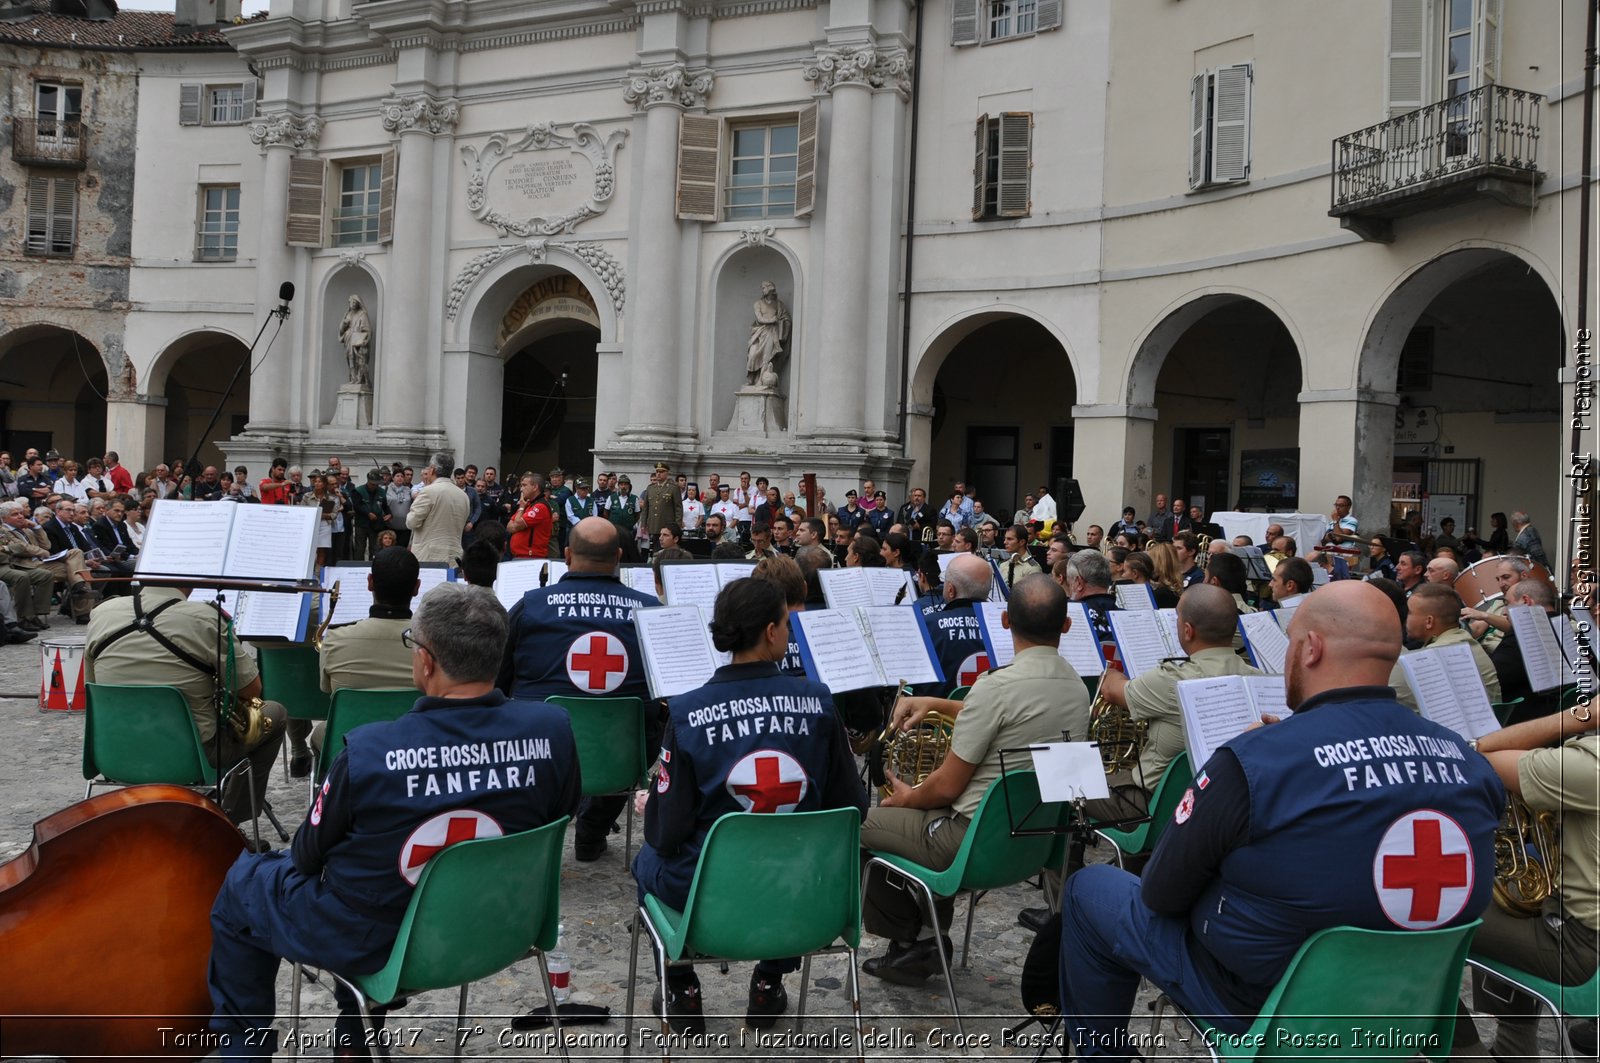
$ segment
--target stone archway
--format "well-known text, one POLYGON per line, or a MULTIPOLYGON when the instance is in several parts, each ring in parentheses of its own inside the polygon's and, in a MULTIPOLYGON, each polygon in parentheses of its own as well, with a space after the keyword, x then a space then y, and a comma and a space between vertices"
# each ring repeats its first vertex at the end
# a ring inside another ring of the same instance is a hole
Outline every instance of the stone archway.
POLYGON ((57 325, 40 323, 17 328, 0 336, 0 449, 9 450, 17 461, 28 447, 37 447, 42 453, 54 448, 69 457, 82 459, 103 454, 106 448, 107 398, 110 382, 108 367, 99 348, 79 333, 57 325))

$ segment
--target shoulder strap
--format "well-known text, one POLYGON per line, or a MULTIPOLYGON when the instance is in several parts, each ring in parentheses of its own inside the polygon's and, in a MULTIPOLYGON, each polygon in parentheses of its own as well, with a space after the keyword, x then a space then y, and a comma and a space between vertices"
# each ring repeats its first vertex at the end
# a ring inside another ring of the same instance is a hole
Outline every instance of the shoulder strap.
POLYGON ((183 599, 170 599, 160 604, 148 614, 144 613, 140 594, 136 591, 132 597, 135 618, 133 622, 115 631, 86 650, 86 654, 91 658, 97 657, 113 643, 128 635, 138 631, 148 634, 164 648, 185 664, 215 680, 217 676, 216 668, 204 662, 178 645, 154 626, 155 619, 169 608, 179 603, 183 599))

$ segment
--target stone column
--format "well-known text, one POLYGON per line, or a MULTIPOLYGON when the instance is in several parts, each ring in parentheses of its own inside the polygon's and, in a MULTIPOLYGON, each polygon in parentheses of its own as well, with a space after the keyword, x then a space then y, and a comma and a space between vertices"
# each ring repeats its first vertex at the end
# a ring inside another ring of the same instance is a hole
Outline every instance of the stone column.
POLYGON ((377 393, 374 414, 381 435, 407 440, 418 436, 428 420, 426 407, 430 300, 428 296, 432 266, 434 138, 452 133, 459 114, 457 101, 422 94, 384 99, 379 112, 384 128, 396 137, 397 156, 392 237, 380 312, 381 323, 372 352, 372 374, 377 393))
POLYGON ((681 424, 678 378, 687 361, 680 358, 680 305, 687 291, 678 270, 681 228, 677 216, 675 181, 679 116, 687 109, 703 109, 715 77, 710 70, 689 71, 682 63, 669 63, 632 71, 624 83, 624 99, 644 114, 643 180, 634 191, 639 200, 637 225, 633 239, 633 277, 626 339, 629 398, 628 424, 619 431, 619 437, 626 442, 677 444, 692 437, 692 431, 681 424))
POLYGON ((1341 493, 1352 496, 1352 511, 1363 534, 1377 532, 1388 534, 1394 455, 1394 415, 1399 396, 1360 389, 1305 391, 1299 394, 1300 485, 1295 507, 1298 512, 1330 512, 1333 499, 1341 493))
POLYGON ((1106 404, 1075 406, 1071 409, 1074 431, 1074 453, 1080 456, 1093 455, 1093 461, 1077 460, 1075 466, 1086 507, 1082 527, 1089 522, 1104 522, 1120 514, 1123 506, 1133 504, 1141 515, 1148 511, 1152 499, 1151 482, 1157 410, 1151 407, 1106 404))
MULTIPOLYGON (((260 205, 257 261, 255 271, 257 321, 279 304, 278 294, 281 283, 292 279, 295 252, 286 243, 288 181, 290 160, 296 150, 314 148, 324 124, 318 117, 279 112, 258 117, 249 125, 249 136, 265 157, 260 205)), ((274 344, 251 375, 249 432, 253 434, 277 434, 296 428, 290 423, 295 362, 301 355, 292 339, 294 330, 274 344)), ((298 306, 308 304, 303 294, 298 306)))

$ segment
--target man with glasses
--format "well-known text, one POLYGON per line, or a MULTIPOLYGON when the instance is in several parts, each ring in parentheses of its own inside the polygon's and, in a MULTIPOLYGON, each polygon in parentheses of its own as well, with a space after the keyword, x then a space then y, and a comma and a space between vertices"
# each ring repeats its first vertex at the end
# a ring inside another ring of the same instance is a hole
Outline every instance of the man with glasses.
MULTIPOLYGON (((571 814, 580 796, 576 746, 565 710, 538 701, 508 699, 493 686, 507 632, 507 616, 489 590, 456 583, 439 585, 424 598, 405 636, 411 655, 411 683, 424 694, 412 709, 393 722, 372 724, 350 731, 289 851, 243 857, 230 868, 212 911, 211 1030, 228 1036, 221 1053, 228 1058, 269 1058, 276 1046, 275 983, 281 957, 350 975, 375 972, 386 963, 417 882, 432 854, 458 841, 524 832, 571 814), (465 748, 493 750, 487 762, 455 767, 450 754, 465 748)), ((334 983, 341 1010, 335 1026, 336 1051, 360 1046, 361 1028, 348 991, 334 983)))

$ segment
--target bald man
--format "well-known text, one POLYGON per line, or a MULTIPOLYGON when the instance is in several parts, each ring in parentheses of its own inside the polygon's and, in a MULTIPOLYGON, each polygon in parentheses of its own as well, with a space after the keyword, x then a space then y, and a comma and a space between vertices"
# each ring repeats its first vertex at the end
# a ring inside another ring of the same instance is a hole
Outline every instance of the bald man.
POLYGON ((966 552, 953 559, 945 571, 942 594, 944 603, 922 615, 922 620, 945 676, 945 682, 918 684, 913 691, 916 695, 946 697, 957 687, 972 685, 980 675, 989 670, 990 663, 975 613, 975 604, 987 599, 991 589, 992 569, 988 561, 966 552))
POLYGON ((1401 644, 1398 615, 1388 598, 1368 584, 1345 580, 1322 589, 1302 602, 1290 625, 1286 683, 1291 719, 1248 731, 1224 744, 1202 767, 1140 879, 1110 865, 1094 864, 1066 880, 1060 976, 1067 1033, 1079 1056, 1128 1059, 1131 1043, 1126 1027, 1141 976, 1228 1034, 1245 1032, 1304 939, 1337 924, 1385 930, 1454 926, 1475 919, 1491 900, 1493 833, 1505 804, 1505 792, 1492 767, 1457 734, 1405 710, 1385 685, 1401 644))
MULTIPOLYGON (((1451 587, 1432 582, 1419 585, 1409 598, 1405 627, 1407 638, 1419 645, 1406 653, 1421 652, 1428 649, 1460 644, 1470 645, 1475 665, 1491 702, 1501 701, 1500 681, 1492 660, 1465 629, 1460 627, 1462 612, 1460 599, 1451 587)), ((1416 711, 1418 707, 1417 700, 1403 669, 1397 661, 1388 680, 1401 702, 1416 711)))
POLYGON ((1437 556, 1425 566, 1424 578, 1426 582, 1448 586, 1452 586, 1460 571, 1458 564, 1448 557, 1437 556))

